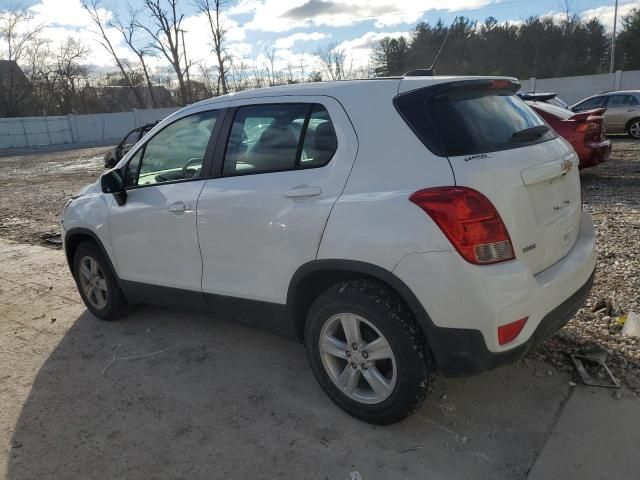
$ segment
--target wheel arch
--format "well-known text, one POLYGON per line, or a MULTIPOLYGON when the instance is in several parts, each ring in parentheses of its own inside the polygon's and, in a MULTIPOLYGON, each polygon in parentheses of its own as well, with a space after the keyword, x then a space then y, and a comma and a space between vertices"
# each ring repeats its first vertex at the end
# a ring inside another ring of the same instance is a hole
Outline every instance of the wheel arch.
POLYGON ((298 339, 303 340, 306 315, 315 298, 332 286, 337 283, 354 279, 371 279, 384 284, 404 301, 411 311, 419 327, 423 330, 423 334, 427 337, 429 332, 434 326, 425 309, 405 283, 391 272, 381 267, 369 263, 351 260, 331 259, 312 261, 300 267, 292 277, 287 294, 287 308, 289 317, 298 339))
POLYGON ((122 285, 110 257, 107 252, 100 238, 92 231, 86 228, 77 227, 79 228, 73 228, 67 231, 64 241, 64 250, 68 265, 72 274, 73 274, 74 259, 75 253, 79 245, 84 242, 87 241, 95 243, 101 250, 109 265, 121 289, 122 285))

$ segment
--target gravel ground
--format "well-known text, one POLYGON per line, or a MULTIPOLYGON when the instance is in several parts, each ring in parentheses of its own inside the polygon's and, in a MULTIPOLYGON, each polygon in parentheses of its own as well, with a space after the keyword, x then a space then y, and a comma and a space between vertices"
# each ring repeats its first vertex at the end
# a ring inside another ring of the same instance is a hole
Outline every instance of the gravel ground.
MULTIPOLYGON (((640 337, 623 336, 618 318, 632 310, 640 314, 640 255, 640 142, 614 137, 613 155, 609 162, 582 172, 583 191, 585 207, 593 214, 598 236, 598 266, 594 286, 586 304, 560 333, 530 354, 530 358, 545 359, 552 364, 548 373, 552 375, 555 368, 573 372, 569 354, 607 350, 608 354, 607 363, 615 375, 635 392, 640 394, 640 337)), ((55 248, 60 247, 46 239, 59 231, 59 216, 66 200, 84 185, 94 180, 102 171, 102 157, 108 146, 68 151, 44 153, 40 152, 0 158, 0 237, 31 244, 42 244, 55 248)))

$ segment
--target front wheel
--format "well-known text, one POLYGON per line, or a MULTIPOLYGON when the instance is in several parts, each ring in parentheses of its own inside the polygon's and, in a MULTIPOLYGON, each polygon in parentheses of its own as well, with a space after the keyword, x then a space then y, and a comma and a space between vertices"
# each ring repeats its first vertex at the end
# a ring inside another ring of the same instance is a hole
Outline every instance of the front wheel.
POLYGON ((84 242, 78 246, 74 256, 73 270, 78 290, 86 306, 95 316, 104 320, 114 320, 125 314, 127 302, 119 287, 117 280, 100 248, 94 242, 84 242))
POLYGON ((389 424, 397 422, 414 412, 424 401, 431 390, 435 380, 434 369, 424 338, 414 323, 411 313, 395 294, 382 284, 366 280, 357 280, 337 284, 321 295, 310 309, 305 327, 305 343, 310 364, 316 378, 331 400, 351 415, 367 422, 377 424, 389 424))

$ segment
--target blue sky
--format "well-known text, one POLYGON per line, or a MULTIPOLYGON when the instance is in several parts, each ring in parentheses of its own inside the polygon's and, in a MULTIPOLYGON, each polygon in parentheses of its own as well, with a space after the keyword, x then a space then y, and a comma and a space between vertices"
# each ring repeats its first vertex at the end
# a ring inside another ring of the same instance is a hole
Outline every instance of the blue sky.
MULTIPOLYGON (((264 49, 276 48, 277 68, 284 69, 288 65, 305 65, 311 70, 314 60, 313 51, 331 42, 344 49, 355 66, 366 65, 372 47, 384 36, 408 35, 418 21, 435 23, 439 18, 448 23, 460 14, 481 21, 492 15, 500 21, 521 21, 532 15, 561 14, 566 3, 562 0, 463 0, 433 1, 417 0, 409 1, 387 0, 231 0, 226 12, 225 22, 229 28, 227 46, 237 61, 259 64, 264 63, 264 49)), ((112 61, 96 42, 91 23, 80 5, 80 0, 0 0, 0 8, 19 4, 30 9, 35 17, 34 21, 47 24, 45 35, 57 43, 70 35, 81 38, 92 49, 91 62, 100 68, 108 68, 112 61)), ((207 27, 205 19, 198 13, 190 0, 184 0, 179 3, 186 16, 184 23, 188 53, 192 60, 208 65, 213 63, 207 39, 207 27)), ((598 17, 609 29, 613 21, 613 1, 589 0, 568 0, 571 10, 585 18, 598 17)), ((126 16, 126 2, 122 0, 102 0, 101 6, 106 16, 118 13, 126 16)), ((620 0, 620 11, 623 15, 633 7, 640 7, 640 0, 620 0)), ((115 32, 109 32, 121 53, 127 55, 126 50, 115 32)), ((132 0, 132 4, 141 6, 142 0, 132 0)))

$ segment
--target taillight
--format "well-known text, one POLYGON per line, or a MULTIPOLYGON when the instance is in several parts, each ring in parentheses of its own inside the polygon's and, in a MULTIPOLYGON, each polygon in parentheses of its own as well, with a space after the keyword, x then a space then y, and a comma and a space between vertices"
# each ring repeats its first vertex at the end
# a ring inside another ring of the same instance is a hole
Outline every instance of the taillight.
POLYGON ((410 196, 410 201, 417 205, 427 213, 440 228, 463 258, 472 264, 489 264, 511 260, 515 258, 511 241, 507 230, 500 216, 493 205, 484 195, 477 191, 466 187, 438 187, 417 191, 410 196))
POLYGON ((589 141, 596 141, 600 140, 602 136, 601 131, 601 126, 597 123, 589 122, 580 124, 576 127, 576 131, 584 133, 584 138, 589 141))
POLYGON ((503 345, 508 343, 514 340, 520 333, 524 327, 529 317, 524 318, 505 325, 503 325, 498 327, 498 341, 499 345, 503 345))

